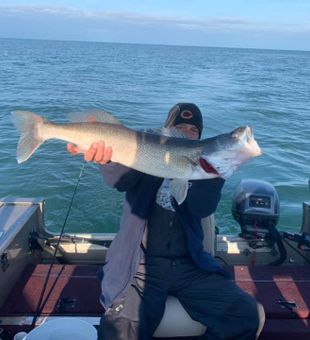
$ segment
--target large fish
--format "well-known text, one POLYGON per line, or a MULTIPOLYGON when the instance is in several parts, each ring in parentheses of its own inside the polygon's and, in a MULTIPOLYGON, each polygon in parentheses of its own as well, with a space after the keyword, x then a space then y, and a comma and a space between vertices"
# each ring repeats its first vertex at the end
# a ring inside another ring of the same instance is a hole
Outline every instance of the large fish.
POLYGON ((171 193, 175 197, 179 204, 183 202, 186 196, 188 188, 188 180, 208 179, 218 177, 226 179, 231 176, 240 165, 248 160, 261 154, 261 150, 254 138, 251 127, 240 127, 231 132, 202 140, 192 140, 176 136, 172 131, 177 129, 162 129, 160 133, 152 131, 138 131, 125 127, 113 116, 105 112, 93 112, 89 122, 89 116, 79 115, 75 118, 76 123, 58 124, 48 121, 33 113, 24 111, 13 111, 12 116, 14 124, 21 134, 17 149, 17 162, 21 163, 27 160, 43 142, 49 139, 58 139, 75 144, 82 150, 87 150, 93 142, 103 140, 107 146, 111 146, 113 150, 112 161, 117 162, 129 167, 154 176, 171 179, 170 184, 171 193))

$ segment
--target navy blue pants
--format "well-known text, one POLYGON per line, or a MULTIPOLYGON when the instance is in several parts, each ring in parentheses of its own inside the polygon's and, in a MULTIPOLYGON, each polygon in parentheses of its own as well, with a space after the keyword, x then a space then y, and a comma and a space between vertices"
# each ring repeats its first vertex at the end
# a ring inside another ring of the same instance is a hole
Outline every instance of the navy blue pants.
POLYGON ((124 297, 114 302, 113 306, 107 310, 101 321, 98 333, 98 340, 149 340, 159 324, 164 312, 167 295, 173 295, 177 297, 191 318, 207 326, 207 330, 202 339, 228 339, 249 340, 255 339, 259 323, 259 319, 256 301, 236 285, 233 281, 218 274, 206 272, 197 268, 190 259, 181 259, 147 258, 139 267, 135 280, 126 293, 124 297))

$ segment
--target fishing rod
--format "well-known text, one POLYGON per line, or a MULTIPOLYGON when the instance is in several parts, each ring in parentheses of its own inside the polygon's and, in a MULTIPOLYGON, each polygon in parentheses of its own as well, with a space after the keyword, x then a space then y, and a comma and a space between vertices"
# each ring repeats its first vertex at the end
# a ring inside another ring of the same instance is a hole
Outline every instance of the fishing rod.
MULTIPOLYGON (((112 243, 112 239, 108 238, 109 239, 95 239, 87 237, 80 236, 63 233, 61 236, 62 241, 69 242, 73 244, 75 244, 78 242, 86 242, 90 244, 97 245, 105 247, 109 247, 112 243)), ((43 250, 40 244, 39 245, 39 241, 41 241, 45 242, 45 245, 54 247, 57 243, 59 239, 59 234, 55 237, 49 238, 51 237, 42 236, 36 231, 32 231, 30 234, 29 241, 31 250, 37 250, 35 249, 43 250)))
POLYGON ((34 328, 37 320, 41 313, 44 307, 45 303, 44 301, 43 303, 43 298, 46 291, 47 286, 51 273, 53 266, 55 263, 56 257, 59 247, 62 236, 64 233, 65 227, 70 213, 77 190, 78 187, 85 167, 86 161, 84 161, 79 174, 76 185, 75 186, 73 194, 71 198, 65 219, 58 238, 49 268, 48 272, 46 276, 40 296, 37 306, 35 314, 32 322, 31 327, 34 328))

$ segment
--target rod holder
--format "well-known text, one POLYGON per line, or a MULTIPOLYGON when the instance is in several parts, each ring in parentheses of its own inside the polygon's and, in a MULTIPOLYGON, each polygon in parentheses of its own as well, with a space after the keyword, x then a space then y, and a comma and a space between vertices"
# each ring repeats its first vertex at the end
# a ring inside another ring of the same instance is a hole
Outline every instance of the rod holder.
POLYGON ((303 213, 301 229, 300 233, 310 234, 310 201, 308 202, 303 202, 303 213))

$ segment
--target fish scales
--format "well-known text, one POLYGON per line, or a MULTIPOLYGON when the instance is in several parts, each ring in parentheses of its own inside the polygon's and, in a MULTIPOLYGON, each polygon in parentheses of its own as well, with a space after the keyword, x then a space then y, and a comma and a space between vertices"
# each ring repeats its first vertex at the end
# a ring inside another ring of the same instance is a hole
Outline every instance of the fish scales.
POLYGON ((43 131, 44 140, 49 139, 58 139, 75 144, 82 150, 84 151, 88 150, 92 143, 96 141, 104 141, 106 146, 113 146, 113 155, 112 160, 116 162, 120 162, 127 166, 131 167, 135 160, 137 147, 137 140, 135 131, 129 129, 120 125, 97 123, 84 123, 79 123, 57 124, 52 123, 44 124, 42 129, 43 131))
POLYGON ((167 178, 189 178, 192 174, 194 164, 198 165, 197 161, 203 149, 204 144, 203 141, 197 141, 180 138, 175 138, 147 133, 141 133, 137 132, 137 142, 138 148, 135 161, 133 167, 143 169, 150 167, 152 172, 156 172, 158 177, 163 177, 163 173, 167 178))
POLYGON ((104 112, 95 115, 96 121, 84 121, 77 123, 58 124, 50 122, 31 112, 17 111, 12 113, 13 121, 21 135, 17 149, 17 156, 18 164, 26 161, 45 140, 52 139, 57 139, 76 144, 82 152, 87 151, 93 142, 104 141, 105 145, 112 147, 112 161, 117 162, 129 167, 154 176, 171 179, 170 188, 172 194, 180 205, 186 197, 188 188, 188 180, 208 179, 217 177, 228 178, 245 162, 261 154, 261 150, 254 138, 253 130, 248 126, 240 127, 229 133, 202 140, 192 140, 185 138, 166 137, 167 130, 162 134, 137 131, 128 128, 119 123, 114 117, 104 112))

